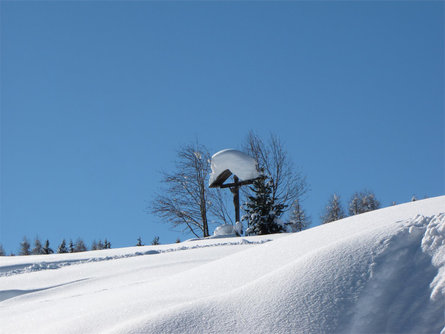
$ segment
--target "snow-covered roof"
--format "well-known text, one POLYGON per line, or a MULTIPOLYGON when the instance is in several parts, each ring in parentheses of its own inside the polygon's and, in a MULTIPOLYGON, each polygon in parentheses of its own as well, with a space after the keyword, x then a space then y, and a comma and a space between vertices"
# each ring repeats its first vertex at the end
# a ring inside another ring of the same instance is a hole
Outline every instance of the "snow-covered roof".
MULTIPOLYGON (((249 180, 254 179, 260 176, 257 167, 257 162, 253 158, 246 154, 237 150, 233 149, 226 149, 216 153, 212 156, 211 163, 211 169, 212 171, 210 175, 209 185, 212 185, 225 171, 228 178, 231 174, 226 172, 227 171, 227 170, 238 177, 241 180, 249 180)), ((224 179, 222 182, 226 181, 224 179)))

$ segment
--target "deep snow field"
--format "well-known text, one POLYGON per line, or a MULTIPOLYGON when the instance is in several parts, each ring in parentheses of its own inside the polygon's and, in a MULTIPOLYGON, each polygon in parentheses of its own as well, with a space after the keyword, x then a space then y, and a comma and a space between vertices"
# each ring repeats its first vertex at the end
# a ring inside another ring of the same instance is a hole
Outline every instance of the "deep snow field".
POLYGON ((0 333, 286 333, 445 333, 445 196, 390 207, 359 215, 297 233, 252 237, 222 238, 183 242, 178 244, 124 248, 79 253, 32 256, 0 257, 0 333))

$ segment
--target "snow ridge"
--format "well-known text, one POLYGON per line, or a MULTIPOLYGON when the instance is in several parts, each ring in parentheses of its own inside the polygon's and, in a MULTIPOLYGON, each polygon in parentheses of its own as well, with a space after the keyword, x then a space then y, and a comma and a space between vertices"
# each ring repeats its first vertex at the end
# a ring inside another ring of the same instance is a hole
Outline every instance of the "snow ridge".
MULTIPOLYGON (((0 277, 5 276, 9 276, 45 270, 53 270, 62 268, 67 266, 83 264, 87 263, 107 261, 128 258, 139 256, 151 255, 202 248, 227 246, 231 246, 251 244, 251 245, 267 243, 271 241, 271 239, 254 240, 249 240, 242 238, 237 241, 223 241, 218 243, 204 244, 191 245, 176 247, 165 249, 153 249, 145 251, 119 255, 100 257, 92 257, 84 259, 57 261, 45 261, 33 263, 29 263, 10 266, 0 266, 0 277)), ((196 241, 200 239, 194 239, 190 241, 196 241)))

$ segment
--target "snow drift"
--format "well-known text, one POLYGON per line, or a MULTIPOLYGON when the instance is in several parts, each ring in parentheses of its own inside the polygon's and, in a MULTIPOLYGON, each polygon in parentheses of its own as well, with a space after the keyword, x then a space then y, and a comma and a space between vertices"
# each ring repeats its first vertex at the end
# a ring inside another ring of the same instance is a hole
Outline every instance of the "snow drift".
MULTIPOLYGON (((52 270, 41 270, 7 274, 14 266, 29 262, 31 257, 6 258, 0 262, 0 296, 6 297, 0 304, 0 332, 11 333, 274 333, 438 333, 444 333, 445 283, 445 196, 382 209, 363 214, 298 233, 256 237, 217 239, 188 242, 176 245, 138 247, 140 256, 134 256, 135 248, 88 252, 91 262, 71 265, 52 270), (94 262, 94 258, 106 259, 94 262)), ((36 262, 57 261, 58 254, 45 257, 40 256, 36 262)))

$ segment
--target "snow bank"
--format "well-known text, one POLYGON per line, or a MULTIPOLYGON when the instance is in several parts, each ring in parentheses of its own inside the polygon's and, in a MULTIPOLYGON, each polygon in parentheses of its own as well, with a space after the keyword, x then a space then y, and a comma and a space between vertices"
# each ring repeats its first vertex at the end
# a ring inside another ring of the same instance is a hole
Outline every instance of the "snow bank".
MULTIPOLYGON (((241 241, 235 245, 225 243, 225 247, 206 247, 69 266, 54 270, 47 270, 0 277, 0 293, 9 294, 0 304, 0 332, 15 333, 253 333, 436 333, 444 332, 445 286, 445 196, 396 206, 359 215, 297 233, 267 236, 272 242, 252 244, 253 240, 264 240, 259 237, 224 239, 224 242, 241 241)), ((223 239, 192 242, 211 245, 223 239)))
POLYGON ((247 180, 254 179, 259 177, 259 173, 257 169, 257 162, 253 158, 246 154, 242 152, 232 149, 226 149, 216 153, 212 156, 211 163, 211 171, 210 177, 209 184, 212 184, 218 177, 221 173, 228 169, 234 174, 241 180, 247 180))

